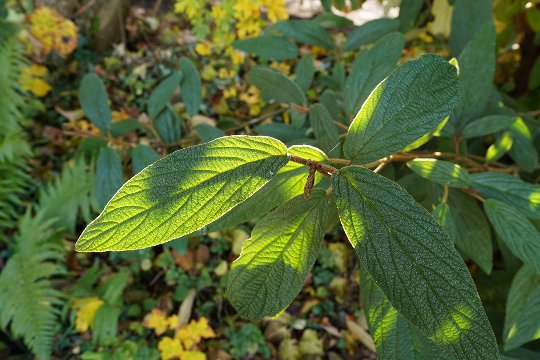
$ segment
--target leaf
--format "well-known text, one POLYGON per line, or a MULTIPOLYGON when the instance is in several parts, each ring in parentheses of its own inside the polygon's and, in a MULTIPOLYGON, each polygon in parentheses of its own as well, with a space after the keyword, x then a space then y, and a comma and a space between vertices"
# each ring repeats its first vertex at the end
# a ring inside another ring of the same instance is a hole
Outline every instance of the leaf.
POLYGON ((391 33, 386 35, 376 42, 372 48, 361 51, 354 61, 345 85, 344 96, 345 109, 348 114, 356 114, 377 84, 387 77, 395 67, 401 57, 401 53, 405 44, 403 36, 399 33, 391 33))
POLYGON ((395 309, 367 271, 362 266, 361 271, 361 293, 367 320, 369 328, 376 346, 379 358, 387 360, 392 359, 398 360, 421 359, 429 360, 436 359, 450 359, 444 353, 413 325, 406 319, 395 309))
POLYGON ((229 300, 242 317, 252 320, 259 320, 266 316, 274 316, 285 309, 292 301, 300 291, 308 274, 316 260, 324 234, 324 227, 327 215, 328 201, 324 190, 314 190, 309 200, 304 200, 303 195, 293 198, 270 213, 259 222, 253 230, 251 238, 244 243, 240 257, 232 264, 227 287, 229 300))
POLYGON ((457 56, 461 54, 464 49, 475 35, 478 34, 486 23, 491 23, 492 19, 492 0, 477 0, 473 1, 467 0, 455 0, 451 25, 450 48, 453 56, 457 56))
MULTIPOLYGON (((459 68, 459 78, 462 85, 462 94, 461 99, 452 116, 455 124, 462 128, 472 120, 477 119, 483 112, 492 90, 492 85, 495 67, 495 56, 496 36, 495 29, 491 21, 481 28, 474 36, 464 49, 458 58, 459 68)), ((453 12, 455 17, 457 13, 453 12)))
POLYGON ((466 139, 483 136, 496 133, 500 131, 508 129, 512 125, 516 119, 516 116, 502 115, 489 115, 473 121, 465 126, 462 132, 462 137, 466 139))
POLYGON ((487 274, 491 273, 493 265, 493 248, 489 224, 482 209, 474 199, 460 191, 450 189, 448 199, 448 204, 454 220, 456 232, 455 244, 459 251, 463 254, 466 259, 470 259, 476 263, 487 274))
POLYGON ((337 148, 339 148, 340 141, 338 132, 336 127, 332 121, 332 117, 324 105, 318 103, 311 106, 309 113, 310 122, 317 140, 321 148, 326 154, 330 154, 337 148))
POLYGON ((518 177, 507 174, 483 172, 471 175, 473 188, 479 191, 480 195, 484 197, 499 200, 513 206, 524 214, 529 218, 536 219, 540 219, 540 187, 523 181, 518 177))
POLYGON ((118 308, 109 304, 105 303, 98 310, 95 316, 94 321, 94 326, 92 334, 92 339, 94 344, 104 345, 104 344, 112 342, 117 337, 118 320, 122 311, 118 308))
POLYGON ((499 359, 496 340, 468 270, 447 236, 431 215, 397 184, 362 167, 349 166, 332 175, 332 185, 342 225, 361 262, 396 309, 431 340, 455 358, 499 359))
POLYGON ((531 222, 520 212, 512 206, 497 200, 489 199, 484 202, 484 209, 490 222, 498 235, 505 243, 515 256, 532 268, 540 275, 540 235, 531 222))
POLYGON ((147 166, 156 161, 160 159, 160 155, 153 149, 145 145, 140 144, 131 150, 131 155, 133 171, 133 175, 135 175, 141 171, 147 166))
POLYGON ((103 209, 107 203, 124 183, 124 177, 120 158, 117 152, 111 148, 105 147, 100 151, 96 166, 96 173, 95 192, 98 203, 101 209, 103 209))
POLYGON ((425 134, 435 129, 451 111, 458 102, 460 88, 455 67, 437 55, 424 55, 420 59, 408 62, 401 66, 386 79, 378 85, 368 98, 355 118, 349 128, 349 133, 344 144, 344 153, 347 158, 359 163, 367 163, 382 158, 402 149, 425 134))
POLYGON ((298 129, 291 125, 280 123, 269 123, 271 124, 258 125, 254 127, 257 134, 262 135, 273 137, 278 139, 286 143, 290 142, 297 139, 301 139, 306 138, 305 129, 298 129))
POLYGON ((200 124, 196 126, 195 126, 194 130, 196 131, 203 143, 204 142, 208 142, 216 139, 220 137, 226 136, 226 133, 220 129, 217 128, 208 124, 200 124))
POLYGON ((486 153, 486 161, 491 162, 496 161, 502 157, 512 146, 513 139, 510 132, 506 131, 497 137, 495 142, 489 147, 486 153))
POLYGON ((288 37, 305 44, 317 46, 327 50, 331 50, 334 49, 334 41, 328 32, 320 25, 316 21, 310 20, 287 20, 275 24, 273 28, 288 37))
MULTIPOLYGON (((309 169, 305 166, 294 162, 289 162, 282 167, 272 179, 251 197, 233 209, 224 216, 208 226, 208 231, 216 231, 228 228, 232 228, 249 220, 260 218, 279 205, 296 196, 303 194, 305 184, 309 169)), ((287 151, 289 155, 294 155, 314 161, 323 162, 327 160, 326 155, 319 149, 306 145, 291 146, 287 151)), ((322 175, 316 173, 314 184, 316 186, 321 181, 322 175)))
POLYGON ((72 306, 73 309, 76 310, 75 329, 80 333, 85 333, 89 328, 93 326, 93 322, 97 311, 103 304, 103 301, 96 296, 86 298, 74 299, 72 306))
POLYGON ((399 30, 404 33, 408 31, 413 28, 417 19, 421 9, 424 2, 423 0, 404 0, 400 2, 398 21, 399 19, 399 30))
POLYGON ((163 243, 191 233, 212 222, 249 197, 267 182, 288 160, 285 146, 277 140, 264 137, 232 136, 214 140, 208 143, 176 151, 146 168, 127 182, 107 205, 102 213, 83 232, 76 245, 76 251, 104 251, 141 249, 163 243))
POLYGON ((112 114, 108 102, 108 97, 102 81, 95 73, 92 72, 85 75, 82 80, 79 89, 79 101, 83 110, 83 111, 90 121, 95 125, 103 132, 107 132, 112 120, 112 114))
POLYGON ((315 69, 313 63, 313 57, 310 55, 306 55, 301 58, 296 66, 295 71, 296 76, 295 81, 298 86, 301 90, 301 91, 306 92, 309 88, 312 82, 314 77, 315 69))
POLYGON ((513 139, 512 146, 509 151, 510 157, 521 167, 526 171, 532 173, 535 169, 538 162, 538 153, 533 144, 531 132, 523 120, 518 116, 512 124, 509 129, 513 139))
POLYGON ((458 230, 453 216, 449 206, 445 203, 440 203, 433 209, 432 214, 437 221, 443 228, 450 239, 455 245, 458 237, 458 230))
POLYGON ((383 18, 371 20, 351 31, 343 47, 344 50, 348 51, 357 49, 364 45, 377 41, 385 35, 398 30, 400 25, 398 19, 383 18))
POLYGON ((202 92, 202 87, 200 75, 194 64, 186 57, 182 57, 179 62, 181 74, 180 88, 187 112, 190 117, 192 117, 198 113, 200 108, 202 92))
POLYGON ((332 29, 346 27, 353 25, 353 21, 345 17, 337 15, 331 12, 327 12, 319 15, 314 18, 314 21, 320 25, 325 28, 332 29))
POLYGON ((232 46, 237 49, 245 52, 249 54, 253 54, 260 57, 264 60, 275 60, 277 61, 293 59, 298 55, 298 48, 295 44, 280 36, 270 35, 261 35, 261 36, 245 39, 232 41, 232 46))
POLYGON ((519 270, 515 276, 510 289, 506 306, 506 317, 504 327, 504 334, 505 350, 510 350, 518 347, 530 341, 540 338, 540 313, 538 310, 540 307, 540 276, 531 268, 525 265, 519 270))
POLYGON ((159 84, 154 90, 150 96, 148 103, 148 112, 149 116, 153 119, 157 117, 161 111, 165 108, 177 87, 178 87, 180 82, 182 78, 182 73, 178 72, 174 72, 159 84))
POLYGON ((161 140, 168 144, 174 143, 180 140, 182 133, 181 128, 181 124, 180 120, 173 111, 169 105, 162 110, 157 117, 152 119, 153 125, 161 140))
POLYGON ((256 86, 261 91, 263 99, 268 100, 272 99, 278 102, 289 104, 292 103, 300 105, 304 105, 306 101, 303 93, 300 89, 298 85, 282 73, 276 70, 262 67, 256 67, 249 72, 248 76, 250 83, 256 86))
POLYGON ((423 158, 425 159, 417 159, 407 162, 407 166, 417 174, 429 180, 444 186, 461 188, 465 187, 469 187, 471 182, 469 174, 467 170, 456 164, 447 161, 423 158))
POLYGON ((340 105, 338 104, 338 100, 336 92, 330 89, 327 89, 321 94, 320 99, 321 104, 323 104, 330 113, 333 119, 337 119, 340 113, 340 105))

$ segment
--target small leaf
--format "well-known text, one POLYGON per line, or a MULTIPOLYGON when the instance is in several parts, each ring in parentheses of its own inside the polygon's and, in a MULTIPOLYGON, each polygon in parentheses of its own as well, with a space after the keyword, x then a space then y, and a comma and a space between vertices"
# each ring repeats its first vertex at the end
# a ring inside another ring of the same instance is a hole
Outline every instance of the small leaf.
POLYGON ((202 90, 202 86, 200 76, 198 71, 194 64, 186 57, 182 57, 179 62, 180 66, 181 76, 180 88, 187 112, 191 117, 195 115, 199 112, 201 102, 202 90))
POLYGON ((182 77, 181 73, 177 72, 174 72, 159 84, 155 89, 150 96, 148 103, 148 114, 152 119, 156 118, 161 111, 165 108, 171 97, 178 86, 182 77))
POLYGON ((344 145, 344 152, 346 157, 358 163, 368 163, 384 157, 402 149, 427 133, 435 129, 453 109, 459 100, 460 87, 456 72, 456 68, 440 57, 435 55, 424 55, 420 59, 408 62, 401 66, 375 88, 362 107, 350 126, 348 135, 344 145))
POLYGON ((398 20, 399 20, 399 30, 404 33, 410 30, 414 26, 424 2, 423 0, 402 0, 400 4, 398 20))
POLYGON ((252 320, 259 320, 266 316, 275 316, 286 308, 300 291, 308 274, 316 260, 324 233, 324 227, 327 215, 328 201, 324 190, 314 190, 307 201, 301 196, 295 197, 269 214, 258 223, 253 230, 252 237, 244 243, 240 257, 232 264, 227 287, 229 300, 242 317, 252 320))
POLYGON ((369 21, 350 32, 344 45, 343 49, 348 51, 357 49, 364 45, 377 41, 385 35, 399 30, 399 19, 382 18, 369 21))
POLYGON ((311 55, 304 55, 300 60, 297 65, 295 69, 295 73, 296 77, 295 80, 300 89, 304 92, 308 90, 313 80, 315 69, 313 63, 313 59, 311 55))
POLYGON ((111 124, 112 116, 111 110, 108 103, 108 97, 102 81, 95 73, 92 72, 85 75, 82 80, 79 89, 79 101, 83 110, 83 111, 90 121, 99 128, 102 132, 106 132, 111 124))
POLYGON ((332 176, 332 185, 342 225, 361 262, 396 309, 431 340, 457 359, 466 358, 499 359, 498 350, 495 338, 473 282, 467 268, 445 233, 430 214, 396 183, 365 168, 353 166, 343 168, 332 176))
POLYGON ((260 57, 265 60, 275 60, 277 61, 293 59, 298 55, 298 48, 295 44, 280 36, 270 35, 261 35, 261 36, 245 39, 233 41, 232 46, 237 49, 260 57))
POLYGON ((401 53, 405 44, 403 35, 396 33, 390 33, 376 42, 372 48, 361 51, 354 61, 349 75, 346 81, 344 93, 344 101, 345 109, 348 114, 356 114, 377 84, 387 77, 395 67, 401 57, 401 53))
POLYGON ((526 182, 515 176, 507 174, 485 172, 471 175, 472 181, 472 187, 478 190, 483 197, 499 200, 513 206, 524 214, 529 218, 536 219, 540 219, 540 187, 526 182))
POLYGON ((486 153, 486 161, 496 161, 502 157, 505 153, 509 151, 512 146, 513 139, 511 134, 508 130, 497 137, 495 142, 489 147, 486 153))
POLYGON ((156 161, 160 159, 160 155, 153 149, 145 145, 140 144, 131 150, 131 155, 133 171, 133 175, 135 175, 141 171, 147 166, 156 161))
POLYGON ((505 243, 515 256, 522 260, 524 263, 532 268, 540 275, 540 235, 536 229, 528 219, 520 212, 513 207, 498 200, 489 199, 484 202, 484 208, 488 218, 498 235, 505 243))
POLYGON ((336 127, 332 121, 332 117, 324 105, 318 103, 311 106, 309 113, 310 122, 317 140, 322 150, 327 154, 331 154, 334 149, 339 148, 340 139, 339 141, 339 135, 336 127))
POLYGON ((445 231, 450 239, 455 244, 457 240, 458 236, 458 230, 453 216, 449 206, 445 203, 440 203, 433 209, 432 214, 433 216, 445 231))
POLYGON ((258 125, 254 127, 256 132, 261 135, 273 137, 278 139, 286 143, 288 143, 297 139, 302 139, 306 137, 305 129, 298 129, 293 126, 288 124, 278 123, 272 123, 270 124, 258 125))
POLYGON ((153 125, 162 141, 169 144, 174 143, 180 140, 182 133, 181 128, 181 124, 180 120, 172 110, 171 106, 166 106, 163 111, 161 111, 157 117, 152 119, 153 125))
POLYGON ((226 133, 222 131, 222 130, 210 125, 206 124, 200 124, 196 126, 195 126, 194 130, 196 131, 200 138, 203 142, 208 142, 216 139, 220 137, 226 136, 226 133))
POLYGON ((338 104, 338 100, 336 92, 330 89, 327 89, 321 94, 320 99, 321 104, 323 104, 330 113, 333 119, 337 119, 340 113, 340 105, 338 104))
POLYGON ((447 161, 432 159, 416 159, 411 161, 407 162, 407 166, 417 174, 429 180, 444 186, 461 188, 470 186, 471 179, 467 170, 456 164, 447 161))
POLYGON ((505 349, 508 350, 514 349, 530 341, 540 338, 540 313, 538 310, 540 307, 540 276, 532 269, 525 265, 519 270, 515 276, 510 289, 506 306, 506 317, 504 327, 504 335, 505 349))
POLYGON ((463 129, 462 136, 465 139, 473 138, 496 133, 500 131, 508 129, 514 122, 516 118, 515 116, 503 115, 491 115, 472 121, 463 129))
POLYGON ((127 182, 107 205, 102 213, 83 232, 76 245, 76 251, 104 251, 140 249, 160 244, 191 233, 212 222, 249 197, 273 177, 273 176, 288 160, 285 146, 277 140, 264 137, 240 136, 232 136, 214 140, 208 143, 176 151, 146 168, 127 182))
POLYGON ((288 37, 305 44, 314 45, 327 50, 331 50, 334 49, 334 42, 332 38, 324 28, 316 22, 312 20, 287 20, 275 24, 273 28, 288 37))
POLYGON ((512 135, 512 146, 509 152, 510 157, 521 167, 526 171, 532 173, 535 169, 538 162, 538 153, 533 144, 531 132, 523 120, 518 117, 512 124, 509 129, 512 135))
POLYGON ((111 148, 105 147, 100 151, 96 166, 96 181, 95 185, 96 193, 96 197, 101 208, 104 208, 107 203, 124 183, 124 177, 120 158, 117 152, 111 148))
POLYGON ((362 266, 361 271, 361 289, 362 299, 366 313, 366 319, 376 347, 380 359, 392 360, 440 359, 438 360, 449 359, 440 348, 433 343, 395 309, 367 271, 362 266))
POLYGON ((249 72, 248 75, 249 81, 261 91, 262 97, 266 100, 270 100, 272 99, 279 102, 288 104, 292 103, 300 105, 304 105, 306 101, 303 93, 300 89, 298 85, 282 73, 276 70, 262 67, 256 67, 249 72))

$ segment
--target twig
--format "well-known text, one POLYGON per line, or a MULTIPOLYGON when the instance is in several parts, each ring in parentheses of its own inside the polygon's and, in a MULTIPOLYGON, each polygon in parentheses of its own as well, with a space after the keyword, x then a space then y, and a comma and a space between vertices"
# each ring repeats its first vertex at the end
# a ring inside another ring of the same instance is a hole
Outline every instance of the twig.
POLYGON ((348 131, 349 128, 344 124, 341 123, 341 122, 334 120, 331 121, 337 126, 342 128, 343 129, 348 131))
POLYGON ((325 176, 329 177, 334 173, 338 171, 337 169, 331 166, 323 164, 319 162, 307 159, 302 158, 294 155, 290 155, 289 159, 291 161, 305 165, 315 169, 318 172, 325 176))

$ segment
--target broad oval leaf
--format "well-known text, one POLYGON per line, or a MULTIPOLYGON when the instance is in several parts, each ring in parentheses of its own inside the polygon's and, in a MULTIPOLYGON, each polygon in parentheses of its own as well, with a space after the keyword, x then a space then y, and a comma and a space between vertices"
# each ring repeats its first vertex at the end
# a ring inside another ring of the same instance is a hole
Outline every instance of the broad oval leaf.
POLYGON ((82 80, 79 89, 79 101, 84 113, 92 123, 98 127, 102 132, 106 132, 110 126, 112 118, 112 114, 108 102, 108 96, 105 90, 102 80, 93 72, 92 72, 85 75, 82 80))
POLYGON ((117 152, 110 148, 106 147, 101 149, 99 155, 96 166, 96 177, 95 190, 96 198, 101 209, 103 209, 107 203, 124 183, 124 177, 120 158, 117 152))
POLYGON ((274 29, 282 33, 286 36, 304 44, 313 45, 320 47, 327 50, 332 50, 334 47, 334 41, 330 35, 323 27, 313 20, 287 20, 275 24, 273 28, 274 29))
POLYGON ((266 316, 275 316, 286 308, 301 290, 305 280, 317 257, 324 234, 324 228, 326 221, 328 209, 328 199, 324 190, 314 190, 309 200, 304 200, 303 196, 295 197, 270 213, 257 224, 253 230, 251 238, 244 243, 240 257, 233 263, 229 276, 227 288, 229 300, 242 317, 252 320, 259 320, 266 316))
POLYGON ((512 146, 513 141, 512 134, 508 131, 506 131, 496 137, 496 140, 488 149, 485 157, 487 162, 493 162, 498 160, 505 154, 509 151, 512 146))
POLYGON ((468 0, 455 0, 455 4, 451 24, 451 35, 449 41, 451 50, 453 56, 458 56, 473 37, 479 32, 483 25, 492 21, 493 14, 492 13, 492 0, 476 0, 472 1, 468 0))
POLYGON ((182 57, 179 62, 181 74, 181 78, 180 87, 184 103, 189 116, 193 116, 199 112, 202 94, 202 86, 199 72, 193 63, 187 57, 182 57))
POLYGON ((455 244, 458 237, 458 232, 456 224, 452 213, 447 203, 441 203, 434 207, 431 213, 433 216, 445 231, 452 242, 455 244))
POLYGON ((398 31, 400 25, 398 19, 382 18, 369 21, 350 32, 344 45, 343 49, 347 51, 358 49, 362 46, 376 41, 388 33, 398 31))
POLYGON ((170 105, 167 105, 152 121, 154 127, 161 140, 166 143, 172 143, 176 142, 180 140, 182 134, 181 125, 181 121, 179 117, 175 114, 170 105))
POLYGON ((520 166, 526 171, 532 173, 535 169, 538 162, 538 153, 533 144, 533 138, 530 130, 521 117, 517 117, 510 127, 510 131, 512 135, 512 146, 509 152, 510 157, 520 166))
POLYGON ((469 174, 467 170, 456 164, 442 160, 423 158, 425 159, 417 159, 407 162, 407 166, 417 174, 429 180, 444 186, 457 187, 459 188, 464 187, 469 187, 471 182, 469 174))
POLYGON ((460 86, 455 67, 439 56, 428 54, 417 60, 408 62, 401 66, 375 88, 358 113, 349 128, 349 134, 345 140, 344 151, 347 158, 359 163, 368 163, 384 157, 402 149, 413 142, 436 128, 458 103, 460 94, 460 86))
POLYGON ((152 148, 145 145, 140 144, 131 150, 131 155, 133 171, 133 175, 135 175, 141 171, 147 166, 151 164, 160 159, 160 155, 152 148))
POLYGON ((169 101, 169 100, 178 86, 182 78, 182 74, 178 72, 174 72, 160 83, 154 90, 150 96, 148 103, 148 115, 153 119, 157 117, 159 113, 163 110, 169 101))
POLYGON ((104 251, 140 249, 163 243, 193 232, 212 222, 248 198, 272 178, 275 173, 288 161, 285 145, 273 138, 245 136, 232 136, 217 139, 208 143, 176 151, 146 168, 127 182, 115 195, 102 212, 83 232, 76 245, 76 251, 104 251))
POLYGON ((536 219, 540 219, 540 186, 528 183, 515 176, 509 174, 495 173, 485 173, 471 174, 472 183, 472 187, 480 192, 482 196, 502 201, 513 206, 524 214, 529 218, 536 219))
POLYGON ((530 221, 520 212, 512 206, 495 199, 489 199, 484 202, 484 208, 490 222, 501 239, 505 243, 515 256, 522 260, 527 265, 534 269, 540 276, 540 234, 530 221))
POLYGON ((338 131, 334 123, 331 115, 324 105, 318 103, 311 106, 309 112, 309 119, 314 132, 314 134, 322 150, 327 154, 331 154, 334 150, 339 149, 340 141, 338 131))
POLYGON ((298 54, 298 48, 295 44, 281 36, 269 35, 260 35, 262 36, 233 41, 232 46, 237 49, 247 53, 257 55, 263 59, 272 60, 287 60, 296 58, 298 54))
POLYGON ((496 133, 500 131, 508 129, 516 120, 516 116, 504 115, 490 115, 473 121, 468 124, 462 131, 462 137, 465 139, 487 135, 496 133))
POLYGON ((456 359, 468 358, 499 359, 499 354, 495 338, 473 282, 467 268, 445 233, 433 217, 396 183, 369 170, 361 167, 349 166, 332 175, 332 183, 342 225, 362 264, 371 275, 394 307, 431 340, 456 359))
POLYGON ((292 103, 300 105, 304 105, 306 101, 303 93, 300 89, 298 85, 282 73, 274 69, 260 67, 256 67, 249 72, 248 75, 249 81, 261 91, 262 97, 266 100, 270 100, 272 99, 282 103, 292 103))
POLYGON ((310 55, 304 55, 298 62, 295 68, 295 82, 303 92, 306 92, 309 88, 313 80, 315 72, 315 68, 313 62, 313 57, 310 55))

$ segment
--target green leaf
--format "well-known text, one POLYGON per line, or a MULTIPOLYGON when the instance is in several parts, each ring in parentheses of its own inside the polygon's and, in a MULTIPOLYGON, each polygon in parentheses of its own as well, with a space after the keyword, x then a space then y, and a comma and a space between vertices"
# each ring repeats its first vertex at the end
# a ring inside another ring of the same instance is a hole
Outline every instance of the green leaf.
POLYGON ((251 238, 244 243, 240 257, 233 263, 229 275, 227 288, 229 300, 242 317, 251 320, 259 320, 267 316, 275 316, 287 307, 300 291, 309 272, 313 266, 317 257, 324 234, 324 228, 326 221, 328 209, 328 201, 324 190, 314 190, 309 200, 304 200, 303 196, 295 197, 270 213, 257 224, 253 230, 251 238))
POLYGON ((182 57, 179 62, 181 74, 180 88, 187 112, 191 118, 199 112, 201 103, 202 89, 200 74, 194 64, 186 57, 182 57))
POLYGON ((437 127, 452 110, 459 100, 460 87, 455 68, 441 57, 428 54, 417 60, 408 62, 401 66, 375 88, 362 107, 350 126, 348 135, 344 145, 344 153, 347 158, 359 163, 367 163, 382 158, 402 149, 411 143, 437 127))
POLYGON ((461 188, 470 186, 471 179, 467 170, 456 164, 446 161, 426 158, 424 159, 417 159, 407 162, 407 166, 417 174, 429 180, 444 186, 461 188))
POLYGON ((455 244, 459 251, 463 254, 465 258, 470 259, 476 263, 487 274, 491 273, 493 265, 493 245, 491 239, 491 233, 489 224, 484 213, 476 200, 460 191, 450 189, 448 199, 448 204, 452 214, 455 224, 456 233, 455 244))
POLYGON ((376 42, 372 48, 364 50, 358 55, 354 61, 345 85, 344 96, 345 111, 349 114, 356 114, 377 84, 387 77, 395 67, 401 57, 401 53, 405 44, 403 36, 399 33, 390 33, 376 42))
POLYGON ((423 359, 427 360, 440 359, 450 359, 444 353, 413 325, 406 319, 395 309, 367 271, 362 266, 361 271, 361 288, 362 300, 366 313, 366 319, 376 347, 379 358, 387 360, 409 360, 423 359))
POLYGON ((110 127, 110 132, 111 136, 116 137, 127 135, 129 133, 141 128, 141 123, 136 119, 127 119, 117 122, 113 122, 110 127))
POLYGON ((364 45, 377 41, 385 35, 392 32, 398 31, 400 25, 397 19, 382 18, 369 21, 350 32, 344 45, 343 49, 348 51, 357 49, 364 45))
POLYGON ((336 92, 330 89, 327 89, 321 94, 320 99, 321 104, 323 104, 330 113, 333 119, 337 119, 340 113, 340 107, 338 102, 338 98, 336 92))
POLYGON ((490 115, 473 121, 466 125, 462 132, 462 137, 466 139, 483 136, 496 133, 500 131, 508 129, 512 125, 516 119, 516 116, 502 115, 490 115))
POLYGON ((396 309, 431 340, 457 359, 466 358, 499 359, 496 340, 468 270, 446 234, 432 216, 396 183, 365 168, 349 166, 332 175, 332 183, 342 225, 361 262, 396 309))
POLYGON ((296 76, 295 81, 301 90, 301 91, 306 92, 309 88, 312 82, 314 77, 315 69, 313 63, 313 57, 310 55, 304 55, 300 60, 296 66, 295 71, 296 76))
POLYGON ((498 200, 489 199, 484 202, 484 208, 488 218, 498 235, 505 243, 515 256, 522 260, 524 263, 532 268, 540 275, 540 235, 536 229, 523 213, 511 206, 498 200))
POLYGON ((490 162, 492 161, 496 161, 501 158, 504 154, 508 152, 512 146, 513 139, 511 133, 507 131, 496 137, 496 141, 489 147, 486 153, 486 161, 490 162))
POLYGON ((331 154, 335 149, 339 149, 340 140, 338 132, 336 127, 333 123, 332 117, 324 105, 318 103, 311 106, 309 113, 310 122, 317 140, 322 150, 327 154, 331 154))
POLYGON ((298 48, 295 44, 281 36, 269 35, 261 35, 261 36, 245 39, 233 41, 232 46, 237 49, 260 57, 264 60, 275 60, 277 61, 293 59, 298 55, 298 48))
POLYGON ((288 20, 279 22, 273 26, 274 29, 282 33, 286 36, 304 44, 313 45, 320 47, 327 50, 331 50, 334 49, 334 43, 332 38, 328 32, 323 27, 313 20, 288 20))
POLYGON ((334 14, 329 12, 318 15, 313 20, 320 25, 325 28, 332 29, 346 27, 353 25, 353 21, 345 17, 334 14))
POLYGON ((124 177, 120 158, 117 152, 111 148, 105 147, 100 151, 96 166, 96 173, 95 192, 98 203, 101 209, 103 209, 107 203, 124 183, 124 177))
POLYGON ((179 72, 174 72, 159 84, 155 89, 150 96, 148 103, 148 114, 152 119, 156 118, 161 111, 165 108, 177 87, 178 87, 180 82, 182 78, 182 74, 179 72))
POLYGON ((459 78, 462 85, 462 94, 460 102, 452 115, 454 123, 458 125, 462 128, 469 122, 479 117, 483 112, 492 91, 492 85, 495 67, 495 56, 496 36, 495 29, 492 23, 488 23, 483 27, 474 36, 464 49, 458 58, 459 68, 459 78))
POLYGON ((512 146, 509 152, 510 157, 521 167, 526 171, 532 173, 535 169, 538 162, 538 153, 533 144, 531 132, 523 120, 518 116, 512 124, 509 129, 512 135, 512 146))
POLYGON ((79 89, 79 101, 83 111, 90 121, 95 125, 103 132, 107 132, 112 120, 112 114, 107 100, 109 100, 102 81, 95 73, 92 72, 85 75, 82 80, 79 89))
POLYGON ((99 344, 101 345, 113 342, 116 339, 117 333, 118 320, 121 313, 120 309, 109 304, 105 302, 97 311, 93 323, 92 339, 94 344, 99 344))
POLYGON ((259 134, 276 138, 286 143, 288 143, 296 139, 300 139, 305 138, 305 129, 298 129, 293 126, 288 124, 278 123, 273 123, 269 124, 259 125, 254 127, 255 131, 259 134))
POLYGON ((194 131, 195 130, 200 138, 203 142, 208 142, 216 139, 220 137, 226 136, 226 133, 220 129, 217 128, 208 124, 200 124, 196 126, 195 125, 194 131))
POLYGON ((530 341, 540 338, 540 305, 540 276, 531 268, 525 265, 519 270, 515 276, 510 289, 506 306, 506 316, 503 336, 506 350, 514 349, 530 341))
POLYGON ((256 67, 249 72, 248 75, 249 81, 261 91, 262 97, 266 100, 270 100, 272 99, 278 102, 289 104, 292 103, 300 105, 304 105, 306 101, 303 93, 297 84, 282 73, 276 70, 262 67, 256 67))
POLYGON ((160 244, 191 233, 219 218, 234 207, 248 198, 266 183, 288 160, 285 146, 277 140, 264 137, 240 136, 232 136, 218 139, 208 143, 176 151, 146 168, 127 182, 107 205, 102 213, 83 232, 76 245, 76 251, 104 251, 140 249, 160 244))
POLYGON ((174 143, 180 140, 182 135, 181 126, 181 121, 172 110, 171 106, 166 106, 163 111, 161 111, 157 117, 152 119, 153 125, 162 141, 169 144, 174 143))
POLYGON ((491 23, 492 19, 492 0, 477 0, 473 1, 467 0, 455 0, 455 5, 453 11, 451 26, 450 46, 452 55, 457 56, 461 54, 463 50, 470 41, 482 28, 487 23, 491 23))
POLYGON ((424 2, 423 0, 402 0, 400 4, 399 14, 398 18, 399 22, 399 30, 404 33, 410 30, 414 26, 424 2))
POLYGON ((481 196, 502 201, 513 206, 524 214, 529 218, 536 219, 540 219, 540 187, 526 182, 515 176, 507 174, 485 172, 471 175, 472 181, 472 187, 478 190, 481 196))
POLYGON ((160 159, 160 155, 153 149, 145 145, 140 144, 131 150, 131 155, 133 171, 133 175, 135 175, 141 171, 147 166, 156 161, 160 159))
POLYGON ((455 244, 457 240, 458 236, 458 230, 453 216, 449 206, 445 203, 440 203, 433 209, 432 214, 433 216, 445 231, 452 242, 455 244))
MULTIPOLYGON (((262 217, 277 206, 294 197, 303 194, 305 184, 309 169, 305 166, 294 162, 289 162, 282 167, 272 179, 251 197, 234 208, 224 216, 208 226, 208 231, 216 231, 233 227, 246 222, 250 220, 262 217)), ((291 146, 288 150, 288 154, 319 162, 325 162, 327 159, 326 155, 319 149, 306 145, 291 146)), ((322 175, 317 173, 314 182, 315 186, 321 181, 322 175)))

